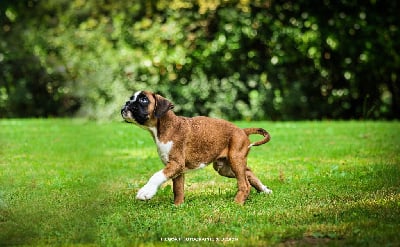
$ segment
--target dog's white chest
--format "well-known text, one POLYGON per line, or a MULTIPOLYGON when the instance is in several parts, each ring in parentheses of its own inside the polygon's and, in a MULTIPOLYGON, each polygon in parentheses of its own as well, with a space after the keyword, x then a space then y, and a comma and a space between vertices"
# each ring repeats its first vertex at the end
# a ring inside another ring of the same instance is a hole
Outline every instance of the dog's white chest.
POLYGON ((163 143, 156 139, 158 153, 162 161, 165 165, 169 162, 169 153, 172 148, 173 144, 173 142, 171 141, 166 142, 168 143, 163 143))
POLYGON ((157 150, 160 158, 165 165, 169 162, 169 154, 171 150, 173 145, 173 141, 169 141, 165 143, 160 141, 159 140, 157 137, 157 129, 155 128, 150 128, 154 136, 155 141, 157 146, 157 150))

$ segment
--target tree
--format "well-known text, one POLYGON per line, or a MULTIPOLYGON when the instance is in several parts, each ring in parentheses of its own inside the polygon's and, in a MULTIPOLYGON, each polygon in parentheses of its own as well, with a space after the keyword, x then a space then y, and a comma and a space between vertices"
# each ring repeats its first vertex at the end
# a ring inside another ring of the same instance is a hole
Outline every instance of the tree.
POLYGON ((400 117, 399 67, 399 32, 398 3, 394 1, 366 1, 357 3, 344 0, 313 3, 304 0, 296 1, 196 1, 166 0, 138 1, 55 0, 51 1, 2 1, 0 12, 2 42, 0 42, 0 115, 5 116, 56 116, 81 115, 96 118, 118 117, 119 107, 132 91, 146 89, 157 91, 170 98, 175 103, 178 114, 189 115, 208 115, 233 119, 269 119, 278 120, 313 119, 391 119, 400 117))

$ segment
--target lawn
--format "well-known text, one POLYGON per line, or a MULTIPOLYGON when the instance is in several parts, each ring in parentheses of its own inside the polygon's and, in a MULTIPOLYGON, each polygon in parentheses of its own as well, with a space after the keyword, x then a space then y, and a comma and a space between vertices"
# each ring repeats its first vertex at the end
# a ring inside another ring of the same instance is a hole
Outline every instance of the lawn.
POLYGON ((303 122, 236 122, 241 127, 262 127, 270 132, 273 140, 262 146, 253 148, 249 156, 248 164, 264 183, 274 191, 272 195, 259 194, 253 189, 245 205, 240 207, 233 202, 236 191, 236 181, 220 176, 210 167, 186 175, 186 202, 180 206, 174 206, 170 182, 166 183, 152 200, 144 202, 135 199, 135 194, 151 175, 163 167, 149 133, 132 125, 119 122, 102 123, 75 119, 32 119, 28 120, 0 120, 0 245, 40 245, 145 246, 202 245, 207 246, 211 243, 232 246, 300 246, 305 245, 400 246, 400 122, 347 122, 343 121, 303 122))

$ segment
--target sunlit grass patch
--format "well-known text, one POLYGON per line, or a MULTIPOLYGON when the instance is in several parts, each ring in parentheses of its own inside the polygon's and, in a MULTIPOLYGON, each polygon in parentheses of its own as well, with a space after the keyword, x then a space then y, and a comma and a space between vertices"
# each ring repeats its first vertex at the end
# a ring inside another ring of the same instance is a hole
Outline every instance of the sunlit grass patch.
POLYGON ((208 246, 211 240, 218 245, 250 245, 257 246, 286 244, 303 245, 315 244, 324 245, 398 245, 400 241, 398 233, 400 209, 400 125, 396 122, 294 122, 282 123, 260 122, 251 123, 237 122, 240 127, 262 127, 268 130, 272 137, 271 142, 259 147, 253 147, 249 155, 248 164, 260 179, 274 191, 272 195, 264 195, 252 190, 245 206, 238 206, 233 201, 236 191, 236 180, 219 176, 211 167, 186 174, 186 202, 178 207, 173 205, 172 182, 166 182, 151 201, 139 201, 135 199, 137 190, 146 183, 150 176, 163 167, 157 155, 157 150, 149 133, 132 125, 121 123, 99 123, 80 120, 0 120, 0 245, 112 245, 125 246, 142 244, 159 246, 170 245, 193 245, 193 240, 198 245, 208 246))

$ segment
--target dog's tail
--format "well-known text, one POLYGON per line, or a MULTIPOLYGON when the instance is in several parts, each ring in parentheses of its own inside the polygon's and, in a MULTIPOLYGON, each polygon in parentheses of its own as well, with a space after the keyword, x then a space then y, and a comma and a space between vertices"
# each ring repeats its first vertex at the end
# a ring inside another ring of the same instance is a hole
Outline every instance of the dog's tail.
POLYGON ((253 146, 258 146, 267 143, 271 138, 270 134, 265 130, 261 128, 245 128, 243 129, 247 136, 254 134, 258 134, 264 136, 264 137, 262 140, 252 143, 247 147, 250 148, 253 146))

